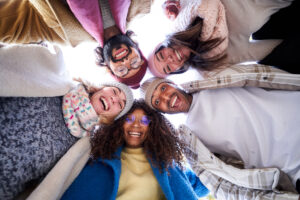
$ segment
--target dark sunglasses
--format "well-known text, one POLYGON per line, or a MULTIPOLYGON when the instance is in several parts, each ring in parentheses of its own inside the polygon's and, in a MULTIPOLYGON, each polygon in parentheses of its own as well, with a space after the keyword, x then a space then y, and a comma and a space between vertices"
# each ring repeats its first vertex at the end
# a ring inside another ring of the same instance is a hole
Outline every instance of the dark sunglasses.
MULTIPOLYGON (((145 126, 148 126, 150 124, 151 120, 149 120, 147 116, 144 115, 142 118, 142 119, 139 120, 139 123, 145 126)), ((126 122, 130 124, 132 124, 136 119, 137 118, 133 115, 126 117, 126 122)))

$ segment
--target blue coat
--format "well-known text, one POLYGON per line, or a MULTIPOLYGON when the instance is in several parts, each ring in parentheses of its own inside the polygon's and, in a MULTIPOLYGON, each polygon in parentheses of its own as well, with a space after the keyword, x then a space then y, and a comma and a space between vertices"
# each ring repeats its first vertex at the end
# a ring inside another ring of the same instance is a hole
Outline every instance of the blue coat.
MULTIPOLYGON (((121 171, 121 163, 120 159, 102 160, 102 163, 100 159, 97 161, 86 165, 72 184, 64 194, 62 199, 95 199, 112 200, 116 199, 121 171)), ((194 172, 188 169, 184 171, 177 167, 168 168, 170 176, 165 169, 161 174, 158 168, 156 168, 151 165, 153 172, 165 196, 169 200, 192 200, 207 195, 209 191, 201 182, 194 172)), ((116 153, 119 159, 122 149, 123 148, 119 148, 116 153)))

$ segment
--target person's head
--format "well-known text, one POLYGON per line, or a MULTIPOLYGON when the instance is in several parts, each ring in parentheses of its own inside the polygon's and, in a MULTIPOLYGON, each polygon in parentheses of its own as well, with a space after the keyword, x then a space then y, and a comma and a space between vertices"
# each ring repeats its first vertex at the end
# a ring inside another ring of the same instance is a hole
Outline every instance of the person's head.
POLYGON ((190 57, 191 53, 191 49, 186 46, 179 44, 174 44, 167 41, 164 42, 159 44, 155 49, 149 56, 148 59, 149 69, 153 75, 157 76, 158 77, 163 78, 171 74, 182 72, 186 71, 186 67, 184 67, 185 64, 190 57))
POLYGON ((110 125, 106 126, 101 126, 99 130, 95 133, 91 139, 92 149, 92 157, 95 159, 99 158, 106 159, 112 159, 114 154, 118 148, 124 145, 129 148, 143 148, 146 155, 151 161, 153 164, 161 168, 171 166, 173 161, 179 163, 182 159, 182 152, 185 146, 178 138, 173 127, 167 119, 160 113, 152 109, 142 100, 139 100, 134 102, 133 106, 128 113, 110 125))
POLYGON ((110 82, 102 83, 96 86, 89 83, 81 81, 85 88, 88 93, 89 93, 90 101, 95 111, 100 118, 100 124, 107 124, 111 123, 124 115, 128 112, 131 107, 133 103, 133 96, 132 92, 129 87, 121 83, 117 82, 110 82))
POLYGON ((168 36, 164 41, 155 47, 152 53, 148 56, 149 68, 153 75, 158 77, 163 78, 171 74, 176 74, 185 72, 189 66, 202 70, 211 70, 216 68, 220 66, 222 62, 226 57, 226 53, 222 52, 217 55, 207 57, 207 55, 210 51, 218 46, 224 39, 217 38, 205 41, 201 41, 202 25, 203 21, 201 18, 197 17, 190 25, 186 30, 178 32, 168 36))
POLYGON ((116 80, 125 84, 135 89, 139 87, 139 84, 146 72, 147 66, 148 65, 146 60, 141 53, 136 43, 132 41, 128 34, 119 34, 112 37, 104 43, 104 48, 97 47, 95 51, 96 52, 97 62, 100 66, 104 66, 108 68, 111 73, 116 80))
POLYGON ((179 88, 171 81, 167 79, 163 79, 154 77, 147 80, 142 84, 141 88, 141 92, 143 97, 148 105, 153 108, 161 112, 172 114, 173 113, 188 112, 192 102, 192 95, 185 92, 179 88))
POLYGON ((175 20, 175 19, 179 13, 180 11, 181 6, 180 5, 180 1, 178 0, 168 0, 163 3, 162 7, 166 16, 171 20, 175 20))

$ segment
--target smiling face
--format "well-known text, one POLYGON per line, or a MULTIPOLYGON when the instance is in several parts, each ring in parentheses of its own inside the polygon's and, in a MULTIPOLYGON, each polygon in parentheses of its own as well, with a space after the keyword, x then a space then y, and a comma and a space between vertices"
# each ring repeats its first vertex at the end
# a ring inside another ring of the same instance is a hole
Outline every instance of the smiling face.
POLYGON ((113 118, 117 116, 124 108, 126 103, 126 97, 123 91, 116 87, 104 87, 98 91, 94 93, 90 99, 93 107, 97 114, 101 116, 101 115, 113 118))
POLYGON ((103 56, 105 61, 108 65, 109 68, 115 76, 122 78, 129 78, 133 76, 140 70, 142 65, 144 62, 141 56, 137 46, 130 38, 129 36, 122 34, 115 36, 111 38, 104 44, 103 51, 103 56))
POLYGON ((132 113, 128 115, 123 126, 124 134, 124 138, 126 145, 126 147, 133 148, 137 148, 142 147, 144 142, 146 139, 148 134, 149 126, 150 121, 145 113, 142 109, 135 109, 132 113))
POLYGON ((157 71, 161 74, 167 75, 180 69, 189 58, 191 53, 190 49, 184 46, 174 45, 170 47, 165 47, 161 46, 155 53, 153 57, 153 59, 154 65, 157 71))
POLYGON ((172 114, 170 113, 188 112, 189 109, 192 101, 192 96, 177 88, 169 83, 160 83, 156 88, 153 93, 151 99, 152 106, 156 109, 163 112, 172 114))
POLYGON ((138 50, 132 47, 129 47, 123 44, 118 47, 113 49, 112 52, 112 58, 109 63, 110 68, 115 75, 122 78, 128 78, 133 76, 139 71, 141 66, 144 62, 141 58, 140 54, 138 50))

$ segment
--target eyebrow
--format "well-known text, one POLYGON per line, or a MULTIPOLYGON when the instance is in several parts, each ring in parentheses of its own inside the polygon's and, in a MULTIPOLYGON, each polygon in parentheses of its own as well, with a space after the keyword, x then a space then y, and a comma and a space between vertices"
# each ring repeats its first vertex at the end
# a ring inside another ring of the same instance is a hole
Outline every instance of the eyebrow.
POLYGON ((120 94, 122 92, 120 88, 116 87, 118 90, 120 94))
POLYGON ((126 100, 123 100, 124 105, 123 106, 123 110, 125 108, 126 104, 126 100))
MULTIPOLYGON (((122 92, 120 88, 116 87, 118 89, 119 93, 120 95, 121 93, 122 92)), ((126 104, 126 100, 123 100, 124 105, 123 108, 123 110, 126 104)), ((125 97, 126 99, 126 94, 125 97)))
POLYGON ((167 73, 165 68, 163 68, 164 73, 167 74, 169 73, 167 73))
POLYGON ((153 94, 157 89, 158 88, 160 84, 157 86, 156 87, 153 91, 152 95, 151 96, 151 103, 152 105, 153 96, 154 98, 153 94))
POLYGON ((154 53, 156 58, 157 58, 159 62, 161 62, 157 54, 163 49, 166 47, 162 45, 154 52, 156 53, 154 53))
POLYGON ((155 56, 159 62, 161 62, 159 57, 158 56, 156 52, 155 55, 155 56))

